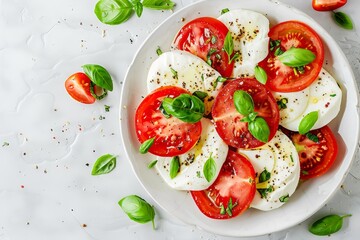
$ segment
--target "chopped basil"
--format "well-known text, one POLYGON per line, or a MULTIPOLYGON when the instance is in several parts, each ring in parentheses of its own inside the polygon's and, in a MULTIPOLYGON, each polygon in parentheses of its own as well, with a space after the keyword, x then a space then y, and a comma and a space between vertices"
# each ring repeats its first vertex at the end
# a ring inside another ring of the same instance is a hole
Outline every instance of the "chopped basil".
POLYGON ((225 215, 226 213, 225 207, 224 206, 222 202, 220 205, 220 213, 221 215, 225 215))
POLYGON ((154 143, 155 139, 155 137, 151 138, 143 142, 140 147, 139 150, 140 153, 143 154, 147 153, 150 148, 154 143))
POLYGON ((160 47, 158 45, 158 48, 156 50, 157 55, 159 56, 163 53, 160 47))
POLYGON ((265 182, 269 180, 271 177, 271 173, 267 171, 266 167, 260 174, 259 177, 259 183, 265 182))
POLYGON ((200 171, 196 171, 196 176, 199 178, 201 178, 201 172, 200 171))
POLYGON ((110 106, 106 105, 104 105, 105 111, 105 112, 109 112, 110 110, 110 106))
POLYGON ((199 91, 195 91, 193 94, 193 96, 195 96, 199 98, 200 100, 204 101, 204 99, 209 95, 205 92, 199 91))
POLYGON ((277 104, 279 108, 279 110, 285 109, 287 108, 288 98, 281 98, 281 99, 277 101, 277 104))
POLYGON ((308 171, 304 170, 302 170, 302 174, 304 175, 308 175, 309 174, 308 171))
POLYGON ((171 179, 175 178, 180 170, 180 160, 178 156, 174 156, 171 160, 170 165, 170 177, 171 179))
POLYGON ((283 54, 285 52, 279 47, 275 50, 274 54, 275 56, 279 56, 283 54))
POLYGON ((272 40, 271 38, 270 43, 270 51, 273 51, 275 47, 278 47, 279 46, 281 41, 279 40, 272 40))
POLYGON ((335 97, 337 95, 335 94, 330 94, 330 97, 335 97))
POLYGON ((225 13, 231 11, 227 8, 225 8, 221 10, 221 15, 225 13))
POLYGON ((260 193, 261 197, 262 198, 266 198, 268 193, 272 192, 273 191, 273 187, 271 186, 267 187, 269 188, 262 189, 258 189, 256 190, 260 193))
POLYGON ((211 55, 215 53, 217 50, 218 49, 211 48, 208 53, 207 56, 207 61, 205 62, 209 63, 207 64, 211 66, 212 64, 211 55))
POLYGON ((227 81, 227 78, 221 77, 223 76, 218 76, 215 82, 213 87, 215 88, 213 89, 216 89, 219 82, 223 82, 227 81))
POLYGON ((3 142, 2 148, 3 147, 5 147, 11 145, 7 142, 3 142))
POLYGON ((291 162, 294 162, 293 156, 291 154, 290 156, 291 162))
POLYGON ((319 138, 314 134, 310 133, 312 132, 307 132, 305 135, 308 139, 316 143, 319 142, 319 138))
POLYGON ((151 162, 148 164, 148 169, 150 169, 154 167, 158 161, 159 160, 155 160, 151 162))
POLYGON ((281 202, 285 202, 283 203, 288 202, 289 198, 289 194, 282 196, 279 198, 280 203, 281 202))
POLYGON ((178 72, 172 68, 170 66, 171 73, 173 74, 173 78, 176 79, 178 79, 178 72))

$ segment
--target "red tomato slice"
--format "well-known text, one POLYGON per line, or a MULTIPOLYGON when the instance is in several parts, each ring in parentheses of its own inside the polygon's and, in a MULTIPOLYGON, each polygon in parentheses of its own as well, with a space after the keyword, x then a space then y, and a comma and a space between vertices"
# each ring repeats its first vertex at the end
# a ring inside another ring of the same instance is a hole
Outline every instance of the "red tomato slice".
POLYGON ((146 97, 140 104, 136 111, 135 120, 136 131, 139 141, 142 143, 147 140, 155 137, 154 144, 150 147, 149 152, 159 156, 176 156, 185 153, 196 144, 200 137, 202 128, 200 121, 196 123, 186 123, 174 117, 166 118, 159 109, 162 101, 165 97, 169 97, 173 98, 183 93, 189 93, 184 89, 172 86, 167 86, 165 87, 161 87, 155 90, 146 97))
POLYGON ((196 204, 202 213, 210 218, 219 219, 228 219, 236 216, 248 209, 255 195, 256 188, 255 179, 255 172, 253 167, 249 160, 244 156, 233 151, 229 150, 227 158, 220 171, 219 175, 216 180, 208 189, 201 191, 191 191, 191 194, 196 204), (228 208, 230 199, 233 207, 228 208), (230 212, 225 210, 231 208, 230 212))
POLYGON ((313 8, 318 11, 331 11, 341 7, 347 3, 347 0, 313 0, 312 3, 313 8))
POLYGON ((276 25, 270 29, 269 36, 271 40, 280 40, 280 46, 270 47, 269 54, 259 65, 261 67, 266 71, 268 78, 266 85, 271 91, 286 92, 293 92, 302 90, 310 85, 318 76, 321 70, 324 59, 324 48, 321 40, 315 31, 306 24, 296 21, 288 21, 276 25), (275 56, 279 47, 283 52, 293 47, 307 49, 313 52, 316 56, 315 60, 311 63, 305 66, 304 69, 300 70, 287 66, 281 63, 277 56, 275 56))
POLYGON ((91 95, 90 88, 91 81, 87 75, 83 73, 79 72, 70 76, 65 82, 65 87, 69 95, 74 99, 82 103, 89 104, 91 104, 95 102, 95 98, 91 95))
POLYGON ((330 168, 333 164, 336 158, 338 152, 338 148, 336 140, 331 130, 328 126, 326 126, 319 129, 310 131, 310 133, 318 137, 319 142, 314 142, 304 135, 286 129, 282 129, 285 134, 292 140, 298 152, 299 156, 301 169, 301 173, 300 178, 304 180, 320 176, 326 173, 330 168))
POLYGON ((232 73, 234 64, 233 60, 229 65, 229 59, 226 53, 223 49, 224 43, 225 38, 229 30, 222 22, 214 18, 208 17, 202 17, 193 20, 185 25, 178 33, 174 41, 174 46, 178 49, 187 51, 201 58, 207 62, 215 69, 224 77, 230 77, 232 73))
POLYGON ((270 129, 269 142, 273 137, 278 129, 279 119, 279 110, 276 102, 270 91, 265 88, 261 83, 254 79, 248 78, 241 78, 239 79, 233 80, 226 84, 220 91, 216 99, 215 99, 212 111, 212 115, 215 122, 216 129, 221 138, 229 145, 236 148, 254 148, 263 145, 264 143, 254 138, 248 130, 248 123, 240 121, 244 116, 237 111, 234 104, 233 97, 235 91, 240 90, 246 91, 253 98, 254 104, 254 109, 258 114, 257 116, 264 118, 270 129))

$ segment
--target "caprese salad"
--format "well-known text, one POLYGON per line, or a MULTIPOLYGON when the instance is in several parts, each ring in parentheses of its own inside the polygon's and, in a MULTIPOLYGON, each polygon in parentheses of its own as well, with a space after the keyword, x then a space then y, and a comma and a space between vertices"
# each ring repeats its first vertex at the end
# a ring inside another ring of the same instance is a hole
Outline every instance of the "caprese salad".
POLYGON ((313 29, 304 23, 297 21, 289 21, 278 23, 270 28, 269 20, 260 13, 244 9, 233 10, 223 9, 219 18, 201 17, 189 22, 182 27, 174 38, 169 52, 157 51, 159 56, 152 64, 148 72, 147 81, 148 94, 139 105, 136 111, 135 121, 136 133, 139 140, 141 153, 150 153, 157 156, 156 169, 165 182, 172 188, 190 192, 196 204, 202 213, 211 218, 224 219, 235 217, 250 207, 265 211, 276 209, 290 200, 298 185, 300 179, 304 180, 317 177, 327 172, 332 165, 337 155, 337 144, 333 133, 327 125, 339 113, 342 96, 341 90, 334 78, 323 68, 324 48, 321 39, 313 29))

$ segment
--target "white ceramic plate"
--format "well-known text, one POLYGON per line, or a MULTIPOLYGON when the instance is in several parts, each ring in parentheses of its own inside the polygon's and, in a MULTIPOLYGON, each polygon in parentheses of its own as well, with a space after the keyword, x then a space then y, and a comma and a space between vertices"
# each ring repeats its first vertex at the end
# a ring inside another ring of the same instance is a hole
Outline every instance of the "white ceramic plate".
POLYGON ((163 209, 185 222, 214 233, 231 236, 253 236, 266 234, 288 228, 302 222, 313 214, 327 202, 340 186, 351 164, 358 140, 359 117, 357 109, 358 97, 353 74, 346 58, 337 44, 324 29, 307 15, 291 7, 274 1, 264 0, 244 0, 240 1, 228 0, 200 1, 175 13, 163 23, 151 34, 140 48, 128 70, 122 90, 120 108, 120 126, 124 147, 136 175, 146 190, 151 196, 163 209), (331 122, 331 127, 336 135, 339 146, 339 154, 335 164, 328 173, 321 177, 301 183, 289 202, 280 208, 269 212, 264 212, 252 209, 237 217, 230 220, 217 220, 209 219, 200 212, 188 192, 174 190, 167 186, 157 174, 155 169, 149 170, 146 165, 155 158, 149 154, 143 156, 138 152, 139 144, 135 133, 134 120, 135 111, 142 99, 147 94, 146 87, 146 80, 148 71, 151 64, 157 57, 156 50, 159 45, 163 51, 170 50, 170 45, 176 33, 186 22, 201 16, 207 16, 218 17, 222 8, 237 9, 241 8, 253 10, 261 13, 268 17, 272 25, 287 20, 297 20, 307 23, 321 36, 325 47, 325 60, 324 66, 339 82, 343 90, 342 110, 336 119, 331 122), (180 21, 184 18, 185 22, 180 21))

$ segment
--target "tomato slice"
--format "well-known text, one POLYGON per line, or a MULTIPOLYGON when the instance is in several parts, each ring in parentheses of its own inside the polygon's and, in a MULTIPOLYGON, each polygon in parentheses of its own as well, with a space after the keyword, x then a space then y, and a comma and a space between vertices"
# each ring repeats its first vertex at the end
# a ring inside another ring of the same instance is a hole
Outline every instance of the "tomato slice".
POLYGON ((320 176, 326 173, 330 168, 333 164, 336 158, 338 152, 338 148, 336 140, 334 135, 331 130, 327 125, 319 129, 310 131, 310 133, 318 138, 318 142, 315 142, 304 135, 282 128, 282 131, 291 139, 295 146, 298 152, 300 163, 301 169, 301 173, 300 178, 304 180, 320 176))
POLYGON ((324 48, 321 39, 313 29, 306 24, 296 21, 287 21, 276 25, 270 29, 269 34, 270 39, 274 41, 280 40, 280 45, 276 46, 275 42, 269 44, 269 55, 261 62, 258 65, 266 71, 268 78, 266 85, 271 91, 286 92, 291 92, 300 91, 309 86, 318 76, 321 70, 324 59, 324 48), (315 60, 311 63, 303 67, 302 69, 289 67, 281 63, 277 56, 279 53, 278 47, 283 52, 293 47, 307 49, 313 52, 316 56, 315 60))
POLYGON ((254 148, 263 145, 264 143, 254 138, 248 130, 248 123, 240 121, 244 116, 237 111, 234 104, 233 97, 235 91, 240 90, 246 91, 253 98, 254 104, 254 109, 258 114, 257 116, 264 118, 270 129, 269 142, 273 137, 277 130, 279 122, 279 110, 276 102, 270 91, 266 89, 263 85, 256 80, 251 78, 241 78, 239 79, 233 80, 226 84, 220 91, 216 99, 215 99, 212 111, 212 115, 215 122, 216 129, 220 137, 229 145, 236 148, 254 148))
POLYGON ((165 97, 169 97, 173 98, 183 93, 190 93, 182 88, 171 86, 167 86, 165 87, 161 87, 155 90, 143 99, 136 111, 135 120, 136 131, 138 139, 142 143, 147 140, 155 137, 154 144, 150 147, 149 152, 159 156, 169 156, 167 157, 176 156, 185 153, 196 144, 200 137, 202 128, 200 121, 196 123, 186 123, 174 117, 166 118, 159 109, 162 101, 165 97))
POLYGON ((65 87, 69 95, 74 99, 82 103, 89 104, 91 104, 95 102, 95 98, 91 95, 90 88, 91 81, 87 75, 83 73, 79 72, 70 76, 65 82, 65 87))
POLYGON ((187 51, 201 58, 207 62, 215 69, 224 77, 230 77, 233 71, 234 61, 229 64, 229 59, 226 53, 223 49, 224 43, 225 38, 229 30, 222 22, 214 18, 208 17, 202 17, 193 20, 185 25, 178 33, 174 40, 174 45, 177 49, 187 51))
POLYGON ((347 0, 313 0, 312 3, 313 9, 317 10, 318 11, 331 11, 341 7, 347 3, 347 0))
POLYGON ((208 189, 201 191, 191 191, 191 194, 196 204, 202 213, 210 218, 219 219, 228 219, 236 216, 248 209, 255 195, 256 188, 255 179, 255 172, 253 167, 249 160, 244 156, 233 151, 229 150, 226 161, 224 163, 216 180, 208 189), (229 204, 230 198, 232 204, 229 204))

